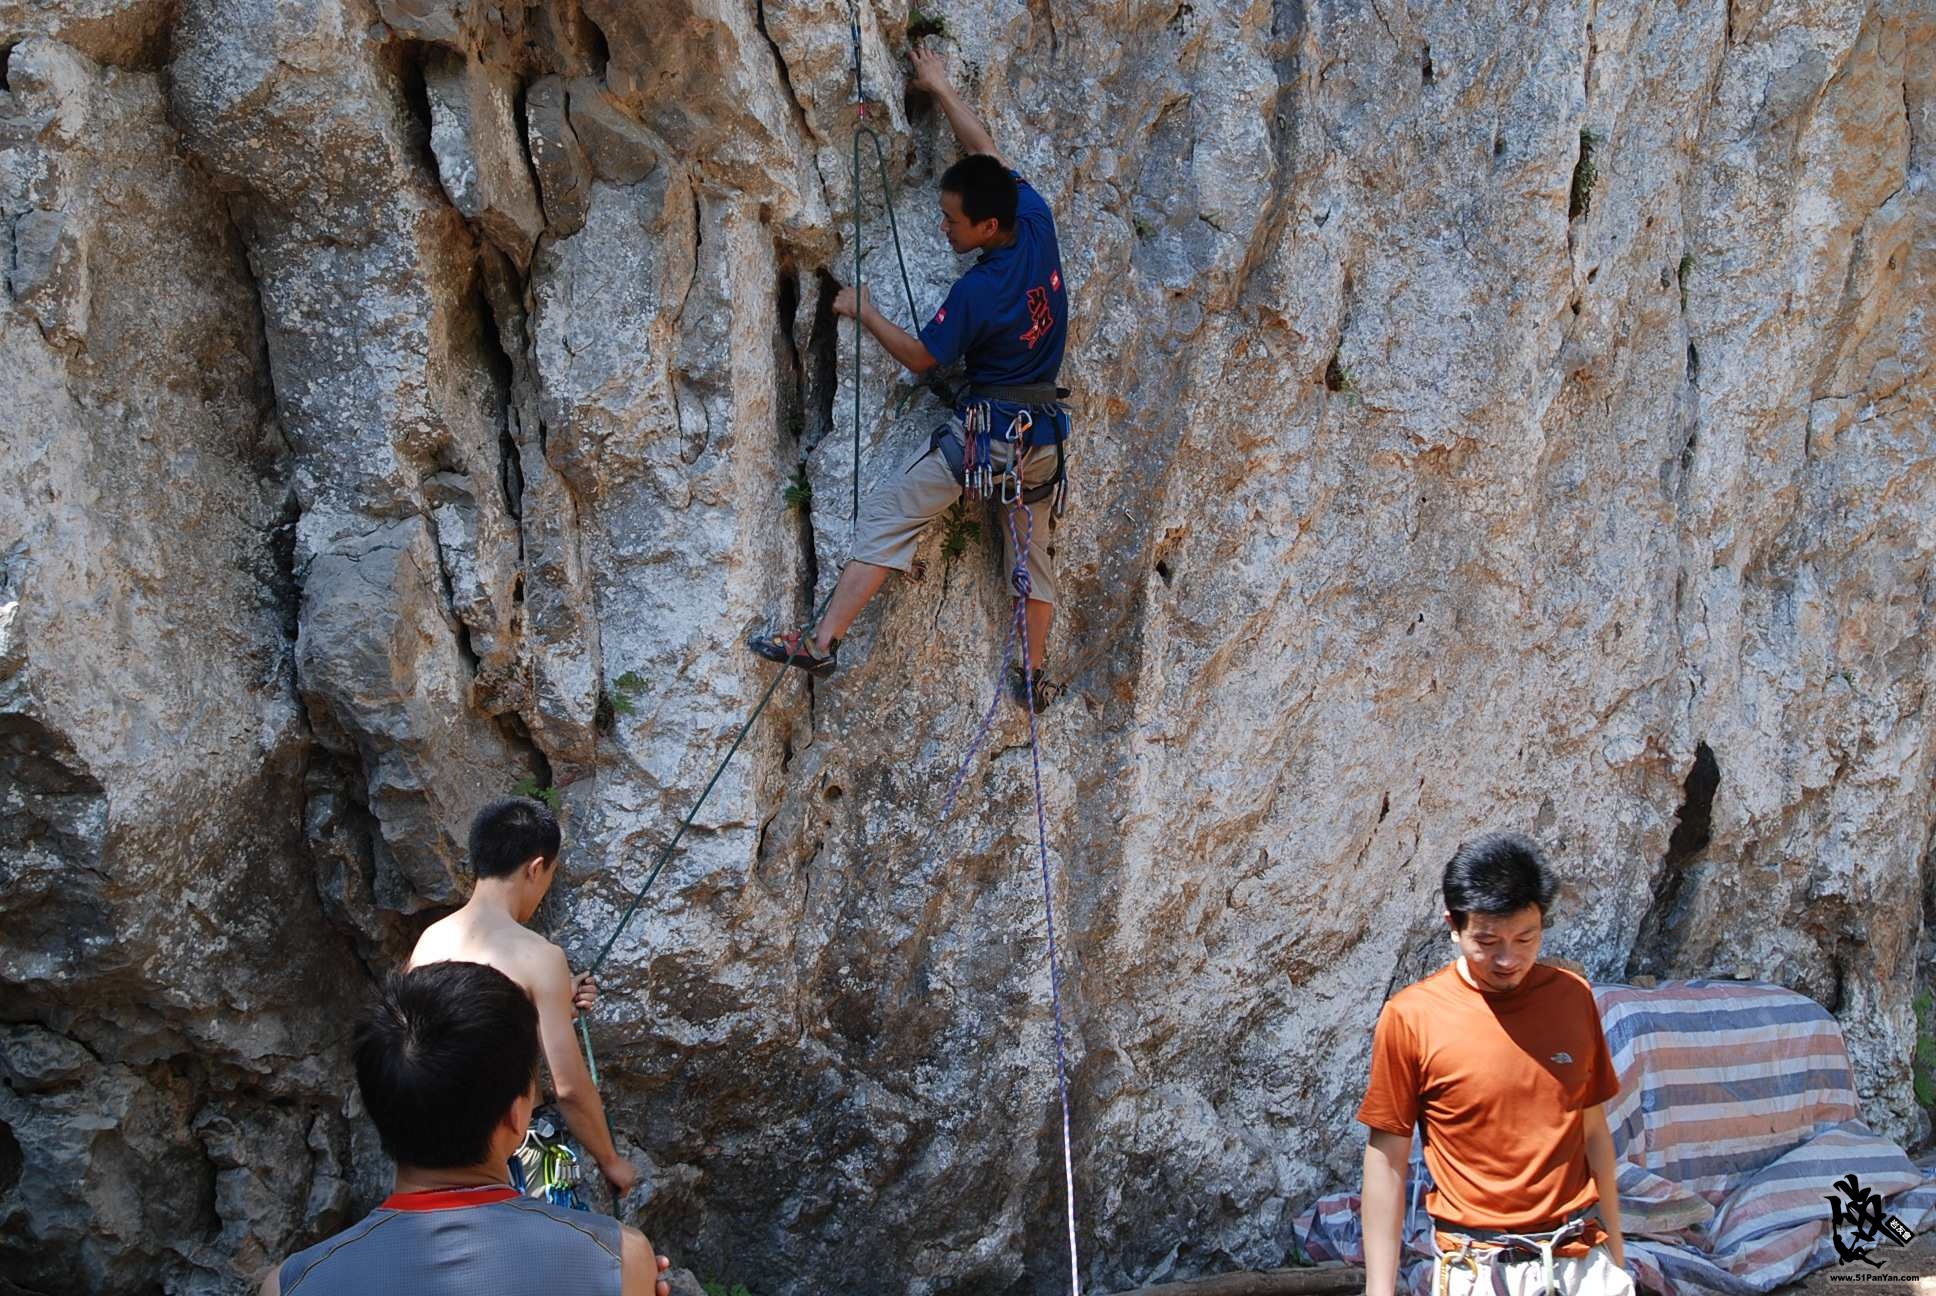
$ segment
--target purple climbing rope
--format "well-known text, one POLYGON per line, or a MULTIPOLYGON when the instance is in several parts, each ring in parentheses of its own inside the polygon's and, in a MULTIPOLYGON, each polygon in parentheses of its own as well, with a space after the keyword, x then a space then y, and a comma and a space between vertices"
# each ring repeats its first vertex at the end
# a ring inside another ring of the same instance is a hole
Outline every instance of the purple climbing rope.
MULTIPOLYGON (((1011 622, 1002 651, 1002 663, 998 671, 996 686, 973 739, 959 765, 946 796, 936 824, 945 824, 951 816, 970 770, 990 731, 1001 700, 1004 674, 1013 659, 1020 623, 1019 613, 1017 619, 1011 622)), ((927 875, 941 852, 936 833, 935 842, 923 864, 922 875, 927 875)))
MULTIPOLYGON (((1013 662, 1019 644, 1028 705, 1034 801, 1046 921, 1065 1189, 1065 1210, 1072 1296, 1081 1294, 1076 1231, 1070 1108, 1066 1072, 1066 1053, 1060 999, 1060 984, 1038 734, 1034 701, 1035 680, 1029 645, 1027 606, 1031 583, 1028 568, 1028 544, 1032 542, 1033 514, 1027 504, 1006 507, 1006 524, 1018 558, 1013 583, 1016 593, 1015 613, 1005 638, 995 689, 972 742, 958 765, 936 823, 948 823, 970 771, 990 732, 1004 689, 1007 669, 1013 662), (1015 514, 1023 514, 1024 530, 1017 536, 1015 514)), ((921 871, 926 875, 941 851, 938 844, 931 849, 921 871)), ((1011 458, 1010 469, 1020 481, 1020 465, 1011 458)))
MULTIPOLYGON (((1035 680, 1027 623, 1027 603, 1031 586, 1028 564, 1029 545, 1032 541, 1033 515, 1026 503, 1007 507, 1007 524, 1018 560, 1014 578, 1017 600, 1016 623, 1019 627, 1025 690, 1027 695, 1034 796, 1038 833, 1038 849, 1044 898, 1052 1003, 1065 1184, 1065 1203, 1072 1296, 1081 1296, 1078 1261, 1066 1057, 1060 1000, 1058 964, 1035 701, 1035 680), (1015 514, 1023 514, 1025 525, 1022 534, 1017 537, 1015 514)), ((1012 458, 1009 470, 1021 482, 1020 464, 1012 458)), ((1013 453, 1020 457, 1020 446, 1013 453)))

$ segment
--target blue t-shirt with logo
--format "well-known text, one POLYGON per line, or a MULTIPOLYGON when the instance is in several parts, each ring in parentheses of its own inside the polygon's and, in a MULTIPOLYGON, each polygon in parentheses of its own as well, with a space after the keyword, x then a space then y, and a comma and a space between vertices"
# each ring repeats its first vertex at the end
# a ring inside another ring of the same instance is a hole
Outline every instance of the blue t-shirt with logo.
MULTIPOLYGON (((968 383, 1005 386, 1056 382, 1066 346, 1067 296, 1053 217, 1044 199, 1019 176, 1014 242, 1005 247, 989 249, 954 285, 932 320, 919 331, 920 341, 943 367, 965 355, 968 383)), ((1066 434, 1066 415, 1054 419, 1038 418, 1028 439, 1031 444, 1052 444, 1066 434)), ((997 401, 996 428, 1003 428, 1017 406, 997 401)))

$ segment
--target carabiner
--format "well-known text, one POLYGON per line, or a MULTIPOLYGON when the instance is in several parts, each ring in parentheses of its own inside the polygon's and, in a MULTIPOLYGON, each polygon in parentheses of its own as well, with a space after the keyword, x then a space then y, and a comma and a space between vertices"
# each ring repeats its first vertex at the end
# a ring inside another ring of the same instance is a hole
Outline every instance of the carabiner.
POLYGON ((1473 1255, 1470 1239, 1466 1239, 1461 1251, 1455 1255, 1447 1255, 1442 1252, 1438 1255, 1432 1296, 1450 1296, 1449 1279, 1451 1269, 1464 1264, 1471 1276, 1473 1287, 1469 1296, 1481 1296, 1479 1289, 1483 1273, 1477 1257, 1473 1255))

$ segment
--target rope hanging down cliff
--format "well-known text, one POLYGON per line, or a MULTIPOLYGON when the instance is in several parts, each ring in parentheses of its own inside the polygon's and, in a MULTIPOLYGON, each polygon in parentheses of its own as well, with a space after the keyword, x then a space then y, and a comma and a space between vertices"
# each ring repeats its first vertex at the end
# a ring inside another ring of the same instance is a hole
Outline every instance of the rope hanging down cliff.
MULTIPOLYGON (((1028 607, 1031 584, 1028 557, 1034 518, 1023 497, 1021 474, 1022 445, 1015 444, 1000 482, 1003 511, 1018 561, 1013 580, 1016 595, 1014 619, 1007 634, 993 698, 954 777, 934 833, 950 818, 968 771, 986 740, 1019 641, 1021 670, 1028 697, 1034 697, 1036 682, 1029 640, 1028 607), (1017 534, 1016 514, 1022 514, 1022 532, 1017 534)), ((1028 710, 1037 847, 1046 921, 1057 1089, 1059 1101, 1071 1296, 1081 1291, 1076 1231, 1071 1127, 1057 951, 1036 707, 1031 703, 1028 710)), ((895 214, 893 189, 880 136, 867 126, 858 0, 849 0, 857 120, 852 141, 853 287, 857 294, 862 288, 861 140, 864 135, 873 143, 885 209, 911 319, 919 319, 895 214)), ((602 967, 787 672, 784 666, 768 684, 702 791, 678 825, 587 971, 594 975, 602 967)), ((855 340, 851 529, 858 527, 860 446, 862 422, 862 356, 857 322, 855 340)), ((586 1016, 581 1013, 578 1024, 591 1078, 596 1086, 598 1074, 586 1016)), ((831 589, 808 623, 818 622, 834 596, 831 589)), ((1020 416, 1008 428, 1007 440, 1019 442, 1020 416)), ((1050 490, 1063 486, 1059 443, 1057 470, 1050 490)), ((984 499, 994 482, 982 481, 984 499)))
MULTIPOLYGON (((638 908, 710 795, 787 672, 777 672, 737 732, 731 745, 702 791, 675 831, 587 971, 596 974, 637 912, 638 908)), ((860 207, 861 161, 860 140, 863 133, 873 141, 889 226, 911 318, 918 315, 894 211, 894 194, 881 139, 865 125, 857 125, 853 142, 852 165, 854 280, 857 289, 862 282, 863 245, 860 207)), ((851 528, 858 524, 860 443, 863 416, 861 356, 857 329, 855 349, 851 528)), ((594 1084, 598 1078, 584 1019, 579 1017, 580 1030, 594 1084)), ((853 19, 856 48, 856 86, 859 90, 858 19, 853 19)), ((819 619, 832 597, 831 590, 809 619, 819 619)))

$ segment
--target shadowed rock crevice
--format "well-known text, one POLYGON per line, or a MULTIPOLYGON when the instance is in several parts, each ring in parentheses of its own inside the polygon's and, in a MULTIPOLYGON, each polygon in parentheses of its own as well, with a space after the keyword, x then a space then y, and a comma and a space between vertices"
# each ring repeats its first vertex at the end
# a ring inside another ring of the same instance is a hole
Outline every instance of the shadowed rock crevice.
POLYGON ((400 100, 405 110, 404 137, 409 155, 423 177, 439 184, 438 162, 432 147, 433 124, 426 69, 435 62, 452 60, 455 56, 449 51, 428 43, 409 40, 392 41, 383 48, 384 59, 396 81, 400 100))
POLYGON ((22 1175, 24 1160, 20 1145, 10 1125, 0 1120, 0 1199, 12 1192, 19 1183, 22 1175))
POLYGON ((588 15, 580 10, 578 17, 586 37, 590 75, 600 82, 606 81, 610 59, 610 46, 604 29, 588 15))
POLYGON ((1680 948, 1690 935, 1685 929, 1702 880, 1700 866, 1712 841, 1715 799, 1722 782, 1718 761, 1705 741, 1696 745, 1693 763, 1683 785, 1683 800, 1676 812, 1667 850, 1655 879, 1653 901, 1644 917, 1627 966, 1628 975, 1664 975, 1676 969, 1680 948))
POLYGON ((835 403, 840 383, 839 331, 832 304, 840 284, 825 269, 816 272, 813 316, 802 361, 802 400, 806 421, 803 451, 809 453, 836 430, 838 419, 835 403))
MULTIPOLYGON (((809 411, 815 399, 814 376, 809 374, 809 359, 818 367, 824 360, 828 373, 820 377, 831 386, 832 359, 816 352, 827 344, 809 333, 807 355, 803 357, 799 344, 800 277, 797 271, 783 264, 777 289, 776 370, 782 453, 801 465, 782 495, 797 515, 797 541, 803 562, 801 581, 805 603, 803 615, 813 607, 820 577, 813 512, 816 503, 807 474, 809 411)), ((823 282, 817 309, 828 301, 823 282)), ((818 312, 814 322, 816 330, 820 324, 818 312)))

